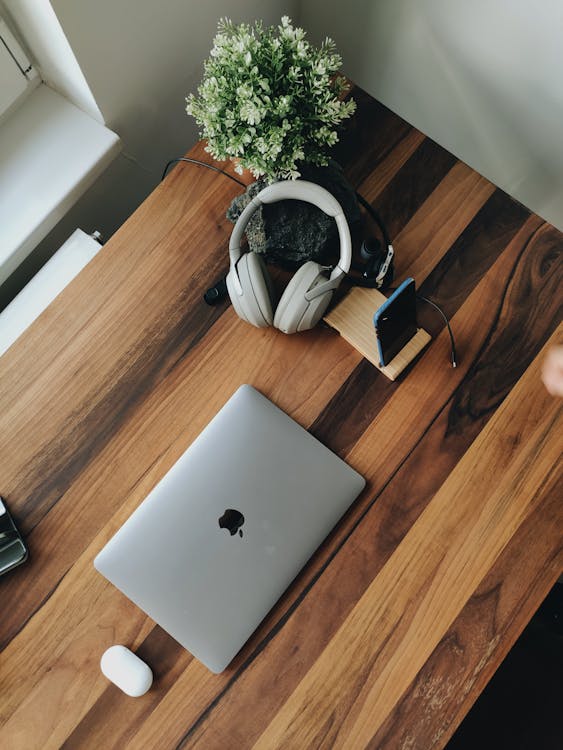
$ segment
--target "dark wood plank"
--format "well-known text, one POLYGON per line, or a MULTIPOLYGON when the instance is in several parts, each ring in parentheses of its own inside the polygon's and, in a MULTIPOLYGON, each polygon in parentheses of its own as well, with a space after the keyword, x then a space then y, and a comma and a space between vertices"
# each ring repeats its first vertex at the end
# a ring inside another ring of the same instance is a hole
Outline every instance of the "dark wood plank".
POLYGON ((466 278, 466 288, 471 289, 490 267, 498 255, 499 246, 503 248, 529 216, 529 211, 502 191, 497 190, 454 243, 448 252, 433 269, 420 288, 422 294, 436 296, 440 301, 446 315, 452 316, 466 297, 465 289, 461 286, 453 293, 440 293, 443 288, 447 290, 450 284, 450 279, 462 277, 466 278))
POLYGON ((376 208, 385 221, 389 235, 392 238, 399 234, 406 224, 456 163, 455 157, 432 141, 426 138, 379 195, 375 203, 376 208))
MULTIPOLYGON (((472 352, 466 350, 459 387, 448 397, 441 382, 437 382, 427 398, 436 406, 437 415, 422 433, 420 442, 406 453, 403 443, 413 426, 408 422, 386 449, 391 461, 377 460, 377 471, 366 472, 373 479, 370 493, 358 502, 331 539, 328 560, 299 594, 288 593, 290 597, 296 596, 295 605, 274 624, 268 618, 266 630, 258 631, 263 640, 251 642, 242 656, 250 652, 227 686, 227 692, 219 702, 213 702, 186 736, 187 746, 221 747, 233 736, 242 748, 252 743, 254 734, 269 719, 263 715, 280 707, 291 689, 322 650, 369 583, 373 579, 490 417, 500 402, 493 382, 485 393, 483 381, 474 380, 480 371, 495 367, 505 332, 497 323, 508 315, 508 307, 501 311, 491 308, 479 317, 483 299, 488 299, 502 278, 505 291, 496 297, 526 310, 522 299, 513 294, 521 274, 526 278, 530 264, 543 268, 542 245, 537 229, 541 222, 535 219, 529 221, 501 256, 466 303, 463 318, 471 323, 471 330, 466 332, 472 352), (256 716, 251 729, 246 723, 237 729, 237 718, 248 704, 260 707, 260 716, 256 716), (468 414, 459 409, 458 400, 485 403, 490 388, 493 406, 468 414), (330 602, 330 618, 319 618, 314 615, 326 606, 330 602), (283 674, 283 680, 271 681, 272 673, 283 674), (480 343, 489 340, 490 346, 484 349, 480 343), (300 644, 297 659, 294 644, 300 644)), ((544 279, 534 274, 539 310, 530 333, 530 340, 544 339, 556 326, 558 303, 551 289, 542 290, 544 279)), ((368 443, 375 458, 384 450, 385 433, 383 429, 374 434, 374 441, 368 443)), ((428 366, 428 376, 444 371, 440 356, 435 354, 428 366)), ((512 380, 505 393, 513 386, 526 367, 525 362, 512 371, 512 380)), ((421 362, 411 375, 415 397, 421 362)), ((369 403, 360 389, 355 397, 359 404, 369 403)), ((329 444, 341 440, 335 429, 329 444)), ((317 555, 309 567, 317 568, 317 555)))
POLYGON ((156 625, 136 651, 137 655, 147 663, 153 665, 154 687, 142 700, 130 701, 119 689, 109 684, 82 720, 70 734, 61 746, 70 750, 74 748, 86 748, 95 743, 98 748, 124 748, 133 737, 137 728, 146 720, 161 700, 161 696, 171 688, 192 660, 192 656, 163 630, 156 625), (117 724, 106 720, 117 709, 126 713, 127 720, 117 724))
MULTIPOLYGON (((334 151, 353 183, 385 215, 394 238, 398 279, 409 274, 452 315, 459 348, 459 369, 448 368, 448 339, 436 318, 429 319, 436 341, 400 383, 385 381, 335 334, 321 329, 293 338, 243 325, 226 303, 214 309, 201 304, 200 294, 226 269, 229 226, 223 211, 238 187, 221 177, 186 165, 178 166, 100 254, 0 361, 0 407, 2 488, 31 546, 31 562, 0 581, 0 597, 12 603, 0 622, 2 700, 0 722, 3 741, 14 747, 249 747, 259 739, 281 746, 266 728, 291 708, 294 695, 349 617, 356 610, 425 514, 472 443, 491 430, 524 373, 561 318, 561 235, 357 88, 358 114, 334 151), (93 557, 242 381, 252 383, 366 476, 369 486, 265 620, 225 673, 212 675, 92 569, 93 557), (98 670, 99 654, 115 641, 136 649, 157 670, 154 689, 135 703, 107 683, 98 670)), ((549 487, 485 573, 479 588, 463 581, 468 596, 438 643, 425 642, 429 659, 409 677, 405 672, 395 703, 377 725, 361 718, 361 706, 378 678, 345 686, 335 718, 315 724, 301 705, 297 722, 307 723, 321 743, 345 735, 354 744, 392 747, 415 732, 423 743, 445 741, 541 597, 559 559, 553 533, 559 520, 549 487), (462 644, 461 696, 435 711, 432 679, 448 677, 462 644), (488 645, 496 635, 500 639, 489 654, 488 645)), ((527 425, 542 421, 544 393, 528 409, 527 425)), ((516 454, 531 442, 517 431, 511 438, 516 454)), ((434 584, 432 574, 418 591, 421 602, 434 584)), ((379 644, 382 654, 388 653, 393 635, 379 644)), ((207 158, 200 143, 191 155, 207 158)))
MULTIPOLYGON (((139 211, 136 221, 151 222, 152 234, 132 251, 137 238, 128 222, 101 253, 96 265, 89 267, 84 278, 84 289, 98 281, 105 291, 92 300, 90 309, 83 309, 74 329, 65 330, 67 346, 55 383, 38 369, 32 381, 19 383, 20 403, 30 394, 34 399, 34 420, 47 425, 52 409, 59 408, 59 422, 34 435, 34 443, 24 445, 13 440, 2 455, 7 465, 13 460, 15 484, 2 488, 29 542, 32 554, 52 532, 71 500, 63 502, 44 528, 34 531, 39 522, 106 448, 117 431, 127 428, 129 420, 150 393, 169 377, 225 309, 210 308, 201 302, 201 291, 220 275, 225 259, 229 228, 222 211, 238 188, 220 177, 199 169, 197 184, 191 179, 194 167, 179 165, 139 211), (77 375, 88 379, 88 399, 65 415, 67 382, 76 383, 77 375), (124 321, 107 312, 113 296, 127 293, 132 299, 132 313, 124 321), (167 263, 178 263, 178 270, 166 272, 166 266, 154 267, 154 250, 164 243, 171 243, 167 263), (83 340, 85 321, 100 318, 96 333, 88 329, 88 343, 83 340), (153 320, 150 328, 138 323, 133 311, 142 304, 146 321, 153 320), (79 352, 79 371, 67 370, 62 366, 79 352), (207 207, 202 217, 192 206, 198 194, 207 207), (163 199, 169 208, 152 221, 152 214, 163 199), (109 353, 104 362, 98 361, 101 348, 109 353), (179 206, 167 197, 183 195, 179 206), (49 439, 49 430, 56 426, 56 440, 49 439), (208 222, 216 228, 214 232, 202 231, 208 222), (151 278, 152 288, 147 288, 144 277, 151 278), (158 332, 166 329, 166 340, 158 332)), ((15 573, 10 589, 25 587, 26 597, 19 597, 13 620, 23 623, 46 601, 66 571, 63 555, 47 564, 42 579, 29 584, 25 568, 15 573)), ((70 288, 49 313, 55 320, 65 303, 77 308, 84 291, 70 288)), ((14 423, 9 410, 5 413, 13 432, 22 434, 31 413, 19 411, 20 424, 14 423)), ((410 159, 408 175, 418 168, 421 175, 426 171, 426 150, 410 159)), ((100 529, 104 517, 99 505, 95 526, 83 516, 80 537, 85 528, 100 529)), ((47 360, 51 350, 38 348, 36 361, 47 360)), ((69 539, 66 558, 70 561, 77 550, 69 539)), ((448 247, 443 244, 435 248, 436 261, 448 247)), ((0 644, 15 632, 6 630, 4 636, 0 631, 0 644)), ((360 120, 360 126, 371 134, 367 120, 360 120)), ((201 145, 191 155, 202 158, 201 145)), ((149 460, 151 466, 158 457, 151 453, 149 460)), ((354 147, 360 154, 360 147, 354 140, 354 147)))
MULTIPOLYGON (((502 230, 496 227, 489 233, 489 223, 481 224, 482 215, 488 216, 497 209, 498 201, 496 193, 453 246, 462 245, 466 256, 473 258, 472 273, 468 273, 463 264, 455 263, 455 249, 449 249, 443 256, 438 265, 449 262, 451 268, 448 276, 433 274, 422 284, 421 293, 434 300, 447 310, 448 317, 452 318, 460 306, 522 226, 528 215, 527 211, 501 193, 501 199, 509 209, 516 207, 510 221, 506 218, 502 230)), ((362 361, 336 394, 327 408, 319 417, 311 428, 315 436, 338 452, 346 453, 348 448, 355 443, 367 424, 372 422, 399 384, 391 383, 366 362, 362 361)), ((563 248, 558 232, 547 225, 540 243, 532 241, 542 222, 535 217, 527 225, 525 242, 532 242, 531 248, 537 249, 538 268, 544 269, 540 274, 541 281, 551 285, 551 292, 556 292, 559 276, 551 273, 554 253, 563 248)), ((444 328, 443 321, 433 311, 421 309, 421 324, 436 335, 444 328)), ((523 297, 519 306, 511 307, 511 313, 526 316, 526 311, 535 314, 523 297)), ((526 255, 528 265, 532 263, 533 257, 530 253, 526 255)), ((459 349, 459 356, 463 358, 463 350, 459 349)), ((403 267, 407 276, 409 267, 403 267)))
POLYGON ((220 311, 201 304, 201 289, 215 278, 224 266, 225 256, 214 251, 225 244, 228 223, 221 213, 224 205, 236 192, 236 187, 205 172, 196 183, 182 178, 178 170, 148 198, 135 216, 148 227, 146 240, 138 242, 136 226, 127 223, 85 269, 78 284, 71 284, 0 361, 1 379, 0 406, 11 436, 2 446, 2 463, 8 475, 3 490, 25 534, 29 533, 103 447, 128 416, 215 320, 220 311), (200 235, 190 203, 203 195, 207 204, 205 223, 209 222, 208 231, 200 235), (154 250, 173 232, 169 261, 178 267, 155 262, 154 250), (78 411, 70 400, 80 386, 86 391, 78 411), (122 310, 114 300, 128 290, 128 308, 122 310), (28 349, 34 348, 35 356, 30 366, 21 371, 21 362, 28 359, 28 349), (146 326, 140 325, 134 310, 145 309, 146 326), (178 194, 180 180, 183 200, 170 202, 165 196, 178 194), (97 338, 87 342, 93 335, 92 318, 98 318, 97 338), (35 431, 24 434, 25 426, 33 420, 35 431), (96 296, 86 297, 86 289, 100 289, 96 296), (69 306, 75 312, 69 319, 64 313, 69 306), (33 412, 22 408, 26 401, 32 405, 33 412), (51 334, 45 341, 44 328, 51 334), (197 242, 199 253, 191 251, 197 242), (193 284, 194 275, 201 283, 193 284))
POLYGON ((358 86, 353 86, 351 93, 357 104, 357 109, 353 118, 349 121, 340 136, 340 141, 333 150, 333 158, 342 165, 351 184, 358 185, 383 162, 400 147, 401 142, 409 136, 413 129, 403 120, 377 101, 358 86))
MULTIPOLYGON (((265 632, 269 634, 265 637, 271 637, 271 633, 266 629, 266 631, 265 632)), ((101 719, 104 715, 104 714, 97 713, 100 718, 101 719)), ((216 700, 216 698, 213 699, 216 700)), ((334 440, 334 437, 333 438, 334 440)), ((262 629, 261 630, 262 632, 262 629)))
POLYGON ((539 378, 541 362, 536 360, 461 460, 360 599, 324 650, 252 747, 364 747, 371 738, 430 655, 426 650, 432 642, 436 645, 517 530, 534 510, 559 484, 561 473, 555 465, 560 455, 560 434, 563 406, 547 394, 539 378), (491 475, 497 480, 491 489, 491 475))

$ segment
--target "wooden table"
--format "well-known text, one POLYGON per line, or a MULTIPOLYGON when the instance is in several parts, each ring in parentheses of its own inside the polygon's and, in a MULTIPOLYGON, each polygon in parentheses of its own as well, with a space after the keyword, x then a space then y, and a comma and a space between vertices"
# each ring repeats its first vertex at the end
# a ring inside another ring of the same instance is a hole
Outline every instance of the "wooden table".
MULTIPOLYGON (((441 304, 452 320, 459 352, 458 369, 450 368, 448 335, 432 314, 422 321, 436 338, 404 379, 392 384, 331 330, 322 328, 292 337, 242 324, 226 303, 214 309, 202 303, 202 292, 225 271, 230 225, 223 215, 238 186, 220 175, 189 165, 177 166, 89 265, 0 360, 0 488, 30 545, 30 562, 0 580, 0 735, 2 748, 250 748, 442 748, 560 574, 562 515, 560 497, 561 405, 544 390, 538 374, 546 345, 560 337, 562 234, 358 89, 358 115, 336 150, 350 180, 387 220, 396 251, 398 280, 412 274, 423 291, 441 304), (92 559, 239 385, 250 382, 366 477, 367 488, 224 674, 212 675, 93 569, 92 559), (101 653, 115 642, 128 645, 152 666, 157 680, 147 696, 131 700, 108 683, 98 670, 101 653)), ((200 144, 191 154, 206 157, 200 144)))

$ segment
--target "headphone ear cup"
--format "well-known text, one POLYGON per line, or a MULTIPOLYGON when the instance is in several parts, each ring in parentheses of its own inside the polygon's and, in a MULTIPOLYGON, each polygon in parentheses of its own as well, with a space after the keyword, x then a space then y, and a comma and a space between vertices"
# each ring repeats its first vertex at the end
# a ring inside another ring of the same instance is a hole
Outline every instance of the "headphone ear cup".
POLYGON ((313 261, 309 261, 300 267, 290 281, 281 298, 274 317, 274 326, 283 332, 288 334, 307 330, 314 327, 324 313, 332 297, 334 291, 330 290, 310 301, 305 298, 305 293, 315 286, 326 281, 326 277, 322 274, 323 268, 313 261))
POLYGON ((236 269, 230 268, 226 278, 226 283, 228 294, 234 310, 238 317, 247 322, 249 322, 246 317, 245 313, 240 301, 241 297, 237 292, 234 283, 234 277, 236 274, 236 269))
POLYGON ((236 313, 243 320, 257 327, 267 327, 273 324, 274 288, 263 260, 255 253, 245 253, 236 264, 236 272, 232 268, 227 275, 227 290, 236 313), (237 293, 233 277, 237 272, 242 289, 242 295, 237 293))
POLYGON ((275 294, 275 290, 271 278, 264 261, 260 255, 254 252, 250 252, 243 256, 246 260, 246 266, 244 272, 248 273, 248 280, 253 292, 252 296, 258 306, 260 313, 269 327, 273 324, 273 311, 276 305, 275 294))

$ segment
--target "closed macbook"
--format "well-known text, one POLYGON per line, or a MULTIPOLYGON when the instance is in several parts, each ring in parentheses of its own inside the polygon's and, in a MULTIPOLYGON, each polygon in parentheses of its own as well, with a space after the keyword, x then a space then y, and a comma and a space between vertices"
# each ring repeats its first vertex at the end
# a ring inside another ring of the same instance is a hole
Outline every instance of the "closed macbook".
POLYGON ((214 673, 226 667, 366 484, 361 476, 250 385, 241 386, 94 560, 94 567, 214 673))

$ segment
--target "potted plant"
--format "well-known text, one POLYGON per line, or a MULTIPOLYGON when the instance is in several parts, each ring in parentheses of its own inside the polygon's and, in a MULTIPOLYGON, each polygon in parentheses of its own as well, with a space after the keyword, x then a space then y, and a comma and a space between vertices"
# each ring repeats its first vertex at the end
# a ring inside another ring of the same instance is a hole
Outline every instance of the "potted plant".
POLYGON ((306 41, 304 29, 294 28, 288 16, 284 16, 279 27, 266 27, 259 21, 252 25, 243 23, 236 25, 226 18, 220 21, 210 56, 204 65, 204 77, 198 89, 198 96, 190 94, 187 99, 187 112, 194 116, 207 143, 206 149, 216 160, 237 159, 237 170, 249 169, 256 178, 264 177, 269 182, 300 177, 300 164, 328 165, 328 150, 338 141, 337 127, 356 110, 352 98, 345 102, 340 96, 349 88, 344 78, 338 74, 341 62, 333 41, 327 38, 318 49, 306 41))
MULTIPOLYGON (((278 27, 266 27, 259 21, 253 24, 235 24, 227 19, 220 20, 210 56, 204 64, 204 76, 196 94, 188 95, 186 110, 199 123, 201 136, 207 141, 206 150, 218 161, 234 159, 238 173, 247 168, 258 181, 249 187, 246 194, 235 200, 227 214, 234 222, 246 204, 265 184, 282 179, 296 179, 302 176, 320 183, 332 191, 341 202, 343 193, 347 193, 344 207, 351 220, 356 220, 359 213, 353 194, 337 165, 330 162, 330 149, 338 140, 338 128, 355 110, 355 101, 342 98, 349 86, 339 73, 341 59, 332 40, 328 38, 317 48, 307 41, 304 30, 294 26, 285 15, 278 27)), ((307 258, 320 259, 334 230, 333 222, 325 217, 314 207, 303 204, 291 207, 275 204, 264 208, 254 216, 247 233, 252 250, 265 253, 271 260, 300 262, 307 258), (308 226, 307 236, 299 237, 299 231, 308 226), (289 211, 295 215, 292 222, 285 215, 289 211)))

